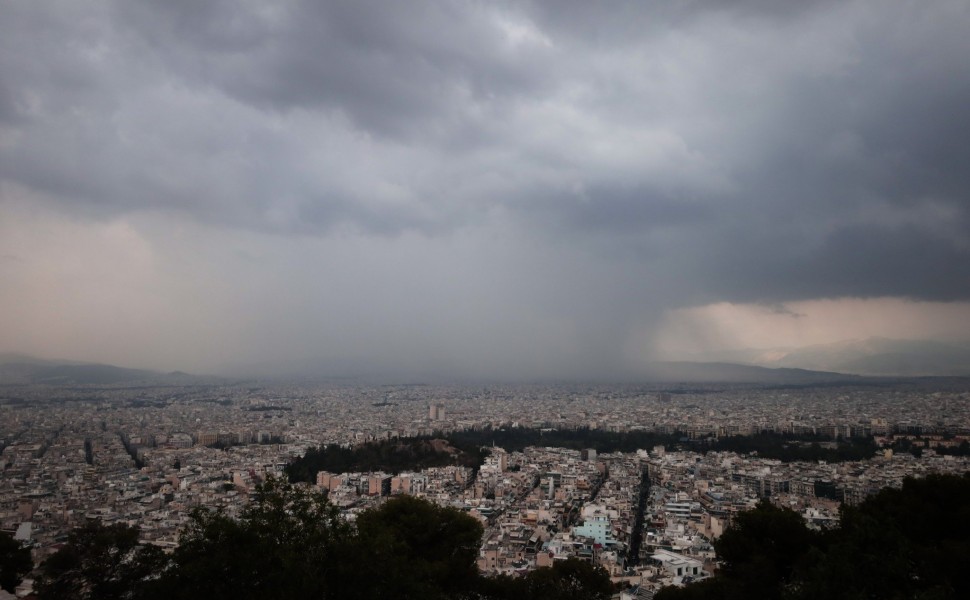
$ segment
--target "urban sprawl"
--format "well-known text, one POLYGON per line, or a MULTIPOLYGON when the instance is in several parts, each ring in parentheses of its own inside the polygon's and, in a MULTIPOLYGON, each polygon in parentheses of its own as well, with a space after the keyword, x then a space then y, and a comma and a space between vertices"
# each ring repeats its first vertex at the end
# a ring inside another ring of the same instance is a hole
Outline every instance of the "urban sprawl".
POLYGON ((658 588, 707 577, 717 566, 712 544, 738 512, 751 508, 762 498, 797 511, 815 528, 834 525, 840 503, 857 503, 885 487, 899 487, 905 477, 970 471, 970 457, 938 453, 935 448, 958 447, 970 438, 970 391, 901 385, 775 389, 746 386, 484 386, 207 386, 113 387, 7 386, 0 390, 0 527, 31 547, 36 565, 56 550, 71 529, 91 519, 139 526, 143 543, 173 548, 192 508, 203 505, 239 515, 255 486, 269 477, 283 477, 285 466, 311 448, 332 444, 352 447, 372 441, 492 428, 598 429, 616 432, 647 431, 682 436, 683 444, 672 449, 661 445, 626 453, 533 446, 517 452, 491 446, 482 467, 446 466, 412 472, 318 473, 315 484, 348 520, 398 494, 409 494, 468 512, 486 526, 477 564, 484 573, 519 574, 573 556, 604 566, 614 581, 630 583, 626 598, 648 597, 658 588), (783 462, 758 456, 703 450, 703 440, 761 432, 813 436, 824 445, 850 439, 872 439, 881 448, 872 459, 848 462, 783 462), (922 449, 914 453, 890 450, 901 439, 922 449))

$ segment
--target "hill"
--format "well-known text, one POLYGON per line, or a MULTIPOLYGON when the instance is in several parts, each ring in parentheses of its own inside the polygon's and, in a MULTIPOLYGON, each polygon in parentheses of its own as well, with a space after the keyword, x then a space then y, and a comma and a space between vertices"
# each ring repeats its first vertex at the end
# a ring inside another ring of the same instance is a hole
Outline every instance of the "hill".
POLYGON ((304 456, 291 462, 285 469, 290 481, 315 482, 318 470, 336 473, 380 471, 394 473, 450 465, 458 465, 476 468, 481 465, 484 455, 481 450, 473 446, 467 446, 462 449, 456 448, 447 440, 428 437, 384 440, 362 444, 353 448, 347 448, 334 444, 308 450, 304 456))
POLYGON ((947 342, 928 340, 908 340, 873 337, 859 340, 846 340, 832 343, 812 345, 798 348, 748 348, 697 355, 694 359, 722 361, 771 368, 794 368, 819 371, 831 371, 869 376, 904 377, 939 376, 970 376, 970 342, 947 342))
POLYGON ((798 384, 827 383, 843 381, 849 383, 858 381, 860 377, 836 372, 815 371, 797 368, 772 368, 723 362, 700 362, 673 361, 651 363, 644 374, 645 379, 660 383, 750 383, 773 384, 798 384))
POLYGON ((32 384, 51 385, 109 385, 139 383, 150 383, 166 385, 191 385, 206 382, 213 379, 179 372, 165 373, 149 370, 128 368, 111 365, 61 360, 50 360, 9 353, 0 355, 0 385, 32 384))

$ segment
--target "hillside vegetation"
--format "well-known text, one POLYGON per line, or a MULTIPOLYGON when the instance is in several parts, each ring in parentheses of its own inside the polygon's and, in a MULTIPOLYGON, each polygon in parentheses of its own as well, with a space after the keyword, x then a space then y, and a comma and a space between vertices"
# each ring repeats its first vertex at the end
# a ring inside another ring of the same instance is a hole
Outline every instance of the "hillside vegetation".
POLYGON ((483 530, 479 521, 456 509, 441 507, 415 497, 401 496, 360 514, 353 525, 343 520, 324 496, 279 480, 271 480, 257 490, 253 503, 239 519, 201 508, 195 511, 178 547, 169 555, 152 546, 137 546, 138 529, 124 525, 103 526, 94 522, 72 532, 65 546, 43 563, 36 589, 40 600, 156 600, 176 598, 204 598, 208 600, 279 600, 302 599, 369 600, 384 598, 423 600, 477 599, 482 600, 607 600, 613 591, 606 571, 579 560, 567 560, 518 578, 481 576, 475 563, 483 530))
POLYGON ((380 471, 391 473, 451 465, 457 465, 477 468, 482 464, 485 454, 479 447, 471 446, 457 448, 448 440, 432 437, 414 437, 371 442, 348 448, 334 444, 308 450, 304 456, 290 463, 285 472, 290 481, 316 482, 316 472, 323 471, 335 473, 380 471))
MULTIPOLYGON (((271 600, 295 598, 348 599, 605 600, 613 593, 606 571, 576 559, 565 560, 518 578, 481 576, 474 567, 483 528, 477 520, 456 509, 440 507, 415 497, 401 496, 360 514, 354 525, 343 520, 322 494, 272 479, 257 489, 252 505, 237 519, 201 508, 195 511, 178 547, 169 555, 152 546, 138 546, 138 528, 120 524, 106 526, 94 522, 72 532, 66 544, 41 566, 36 590, 40 599, 154 600, 164 598, 252 599, 271 600)), ((970 474, 966 475, 907 479, 901 489, 886 489, 856 507, 843 507, 840 527, 823 533, 809 530, 798 513, 762 502, 754 510, 739 514, 730 528, 714 544, 723 567, 713 578, 684 587, 662 589, 656 600, 752 599, 784 600, 885 598, 889 599, 957 600, 970 597, 970 582, 965 571, 970 562, 970 474)))
POLYGON ((618 432, 587 428, 567 429, 503 428, 485 428, 419 437, 374 441, 348 448, 334 444, 310 450, 287 466, 286 473, 291 482, 315 482, 317 472, 324 471, 335 473, 379 471, 394 473, 448 465, 458 465, 476 468, 482 464, 488 446, 497 446, 510 452, 520 451, 529 446, 594 449, 601 453, 614 452, 630 452, 662 445, 669 450, 682 449, 704 452, 713 451, 755 452, 763 458, 778 459, 785 462, 826 460, 831 463, 871 458, 877 450, 871 439, 855 439, 822 445, 823 440, 813 436, 796 436, 763 432, 755 435, 689 440, 680 433, 667 434, 640 430, 618 432))
POLYGON ((714 578, 681 588, 666 588, 657 595, 656 600, 740 600, 749 598, 788 600, 845 599, 877 598, 883 600, 954 600, 970 598, 970 580, 965 573, 970 561, 970 473, 963 476, 930 475, 924 479, 907 479, 901 489, 885 489, 856 507, 842 506, 840 527, 819 533, 808 529, 799 514, 762 501, 755 510, 740 514, 730 528, 713 544, 724 566, 714 578))

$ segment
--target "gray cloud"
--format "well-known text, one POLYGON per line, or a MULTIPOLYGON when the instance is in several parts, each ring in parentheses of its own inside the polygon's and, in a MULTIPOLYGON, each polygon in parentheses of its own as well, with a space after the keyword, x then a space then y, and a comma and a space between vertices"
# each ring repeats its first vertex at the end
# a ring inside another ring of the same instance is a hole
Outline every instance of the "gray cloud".
POLYGON ((501 12, 469 3, 415 2, 406 7, 389 7, 383 2, 326 3, 295 1, 268 8, 257 3, 239 8, 234 4, 180 2, 143 4, 119 3, 118 18, 140 36, 139 42, 158 55, 168 68, 195 85, 211 85, 241 101, 272 110, 331 109, 350 117, 359 128, 386 136, 428 137, 427 127, 442 119, 462 119, 470 102, 487 100, 488 96, 516 97, 538 92, 549 77, 535 54, 524 59, 502 38, 501 12))
MULTIPOLYGON (((741 2, 615 3, 608 9, 590 2, 479 3, 475 2, 105 2, 6 2, 0 14, 0 201, 32 203, 87 224, 157 217, 289 243, 293 240, 372 240, 360 249, 362 263, 420 242, 427 245, 410 276, 434 283, 470 306, 466 318, 496 323, 519 302, 542 306, 578 340, 560 361, 618 362, 631 324, 651 323, 667 308, 720 301, 776 303, 811 298, 893 296, 944 301, 970 299, 970 169, 970 77, 963 63, 970 52, 970 9, 965 2, 741 2), (451 263, 431 267, 434 253, 464 257, 498 278, 477 304, 463 294, 477 275, 451 263), (454 252, 466 236, 482 242, 475 251, 454 252), (501 262, 482 239, 508 247, 501 262)), ((291 269, 294 278, 315 276, 312 261, 291 269)), ((414 295, 414 313, 436 323, 414 295)), ((346 316, 354 313, 354 292, 347 292, 346 316)), ((446 335, 427 344, 453 349, 446 335)), ((256 274, 260 261, 254 258, 241 273, 256 274)), ((487 342, 498 353, 502 335, 487 342)), ((544 332, 548 344, 566 339, 544 332)))

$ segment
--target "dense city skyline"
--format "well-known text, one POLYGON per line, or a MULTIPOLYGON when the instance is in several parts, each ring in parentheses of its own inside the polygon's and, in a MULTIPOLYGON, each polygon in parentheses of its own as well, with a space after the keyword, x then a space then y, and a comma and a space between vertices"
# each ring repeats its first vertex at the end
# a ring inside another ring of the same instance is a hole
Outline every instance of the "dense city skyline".
MULTIPOLYGON (((844 504, 859 507, 923 478, 928 486, 946 473, 955 484, 970 468, 970 398, 963 379, 926 378, 908 381, 779 386, 742 384, 459 385, 269 384, 3 385, 0 401, 0 535, 26 544, 37 571, 4 589, 56 598, 43 578, 99 577, 100 570, 67 569, 57 555, 100 556, 69 549, 78 528, 130 527, 131 543, 175 557, 191 549, 196 508, 216 508, 245 522, 267 498, 265 493, 287 479, 303 493, 326 493, 327 513, 354 527, 371 511, 411 505, 462 516, 475 528, 465 546, 472 574, 525 576, 574 558, 596 568, 630 600, 643 598, 637 588, 653 592, 725 571, 719 541, 749 510, 768 501, 789 511, 792 522, 814 529, 834 526, 844 504)), ((918 528, 957 538, 966 530, 951 525, 960 510, 927 509, 920 501, 902 510, 936 515, 939 525, 918 528)), ((374 566, 398 585, 406 578, 367 551, 359 568, 374 566)), ((163 576, 194 590, 190 573, 162 568, 163 576)), ((238 536, 229 538, 228 563, 239 564, 238 536)), ((196 573, 208 582, 220 569, 207 561, 196 573)), ((955 489, 931 497, 965 503, 965 495, 955 489)), ((441 545, 423 544, 395 554, 410 560, 423 548, 441 545)), ((136 570, 120 587, 134 589, 141 576, 136 570)), ((273 541, 264 526, 251 540, 273 541)), ((272 547, 258 554, 260 564, 288 564, 264 558, 272 547)), ((239 577, 260 579, 262 570, 246 570, 239 577)), ((896 570, 880 571, 879 582, 896 570)))
POLYGON ((970 9, 965 1, 889 2, 715 3, 451 2, 136 3, 8 2, 0 9, 0 329, 0 351, 204 374, 380 371, 405 378, 439 374, 489 378, 636 377, 653 360, 733 356, 738 349, 794 348, 874 337, 964 344, 970 337, 970 183, 967 179, 970 9))

